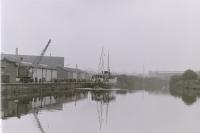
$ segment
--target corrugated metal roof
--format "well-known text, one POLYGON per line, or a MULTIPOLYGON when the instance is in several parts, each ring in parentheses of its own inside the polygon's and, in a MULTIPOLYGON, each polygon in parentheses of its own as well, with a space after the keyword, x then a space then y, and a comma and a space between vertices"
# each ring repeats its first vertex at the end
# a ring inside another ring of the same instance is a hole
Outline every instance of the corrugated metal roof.
POLYGON ((10 57, 12 58, 2 57, 1 56, 1 60, 5 60, 16 64, 16 65, 20 63, 21 66, 24 66, 37 68, 52 69, 56 69, 56 67, 49 66, 44 64, 39 64, 36 66, 35 66, 30 62, 25 62, 23 61, 19 62, 21 61, 16 58, 10 57))
MULTIPOLYGON (((56 66, 64 67, 64 57, 47 56, 46 56, 43 56, 42 60, 41 60, 40 64, 44 64, 52 67, 58 67, 56 66)), ((22 55, 6 54, 1 54, 1 58, 4 58, 5 57, 10 60, 17 62, 19 62, 21 59, 22 57, 22 61, 27 62, 33 63, 39 56, 29 55, 22 55)))

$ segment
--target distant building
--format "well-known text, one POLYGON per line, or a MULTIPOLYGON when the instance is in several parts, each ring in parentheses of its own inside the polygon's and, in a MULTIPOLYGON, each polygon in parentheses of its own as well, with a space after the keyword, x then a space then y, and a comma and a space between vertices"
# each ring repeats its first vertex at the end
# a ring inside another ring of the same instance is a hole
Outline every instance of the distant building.
POLYGON ((75 79, 80 80, 89 80, 91 76, 90 75, 90 74, 82 70, 74 68, 64 67, 57 67, 58 76, 58 80, 77 80, 75 79))
POLYGON ((73 79, 73 73, 75 73, 75 71, 73 69, 64 67, 57 67, 58 79, 59 80, 72 79, 73 79))
POLYGON ((149 76, 151 77, 155 77, 165 80, 170 80, 171 77, 177 75, 181 75, 185 72, 183 71, 149 71, 149 76))

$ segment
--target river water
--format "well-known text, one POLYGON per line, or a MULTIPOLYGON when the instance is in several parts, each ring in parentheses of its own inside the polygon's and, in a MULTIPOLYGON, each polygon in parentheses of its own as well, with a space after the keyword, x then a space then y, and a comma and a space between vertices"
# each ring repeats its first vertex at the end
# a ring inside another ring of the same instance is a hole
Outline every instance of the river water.
POLYGON ((142 90, 134 90, 130 91, 122 90, 100 90, 78 89, 64 93, 35 97, 27 97, 10 100, 2 100, 2 132, 5 133, 75 133, 200 133, 200 102, 198 97, 174 96, 167 92, 153 92, 142 90))

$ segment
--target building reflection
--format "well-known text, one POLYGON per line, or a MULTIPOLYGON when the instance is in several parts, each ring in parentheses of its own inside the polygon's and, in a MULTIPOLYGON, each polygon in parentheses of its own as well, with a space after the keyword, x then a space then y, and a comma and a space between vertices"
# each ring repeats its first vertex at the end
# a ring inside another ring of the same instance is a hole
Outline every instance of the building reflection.
POLYGON ((20 118, 23 115, 34 112, 39 112, 39 111, 44 109, 49 110, 63 110, 63 103, 66 103, 80 100, 86 98, 88 94, 88 92, 75 90, 70 90, 70 91, 63 93, 59 93, 52 95, 48 95, 36 96, 23 96, 25 97, 20 96, 19 98, 11 99, 4 98, 2 95, 2 102, 1 117, 2 119, 6 119, 10 117, 16 117, 20 118))
POLYGON ((31 114, 33 115, 38 127, 42 133, 45 132, 39 119, 38 115, 40 111, 45 110, 63 110, 63 105, 64 103, 75 102, 75 105, 77 101, 82 100, 90 96, 88 96, 89 93, 91 97, 91 101, 97 102, 96 103, 97 107, 97 111, 99 126, 100 130, 102 128, 103 122, 107 123, 109 110, 109 106, 110 102, 115 100, 116 99, 115 94, 117 93, 112 91, 106 90, 107 91, 101 90, 95 90, 91 91, 87 90, 79 90, 75 89, 64 93, 59 93, 52 95, 30 96, 32 95, 26 96, 19 96, 19 98, 11 99, 7 99, 9 98, 2 97, 2 107, 1 114, 2 114, 1 118, 3 119, 7 119, 11 117, 16 117, 20 119, 20 117, 24 115, 31 114))

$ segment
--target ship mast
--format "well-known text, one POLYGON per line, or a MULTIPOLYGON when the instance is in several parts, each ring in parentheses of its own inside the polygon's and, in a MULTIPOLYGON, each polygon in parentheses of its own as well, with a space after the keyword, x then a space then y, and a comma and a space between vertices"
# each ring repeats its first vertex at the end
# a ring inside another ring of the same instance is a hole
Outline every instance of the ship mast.
POLYGON ((102 51, 101 52, 99 64, 98 68, 98 72, 99 74, 103 74, 104 72, 104 59, 105 53, 104 52, 104 48, 102 46, 102 51))
POLYGON ((107 64, 107 68, 108 66, 107 70, 110 74, 110 65, 109 60, 110 62, 109 55, 109 50, 108 52, 108 57, 107 62, 108 60, 107 64))

